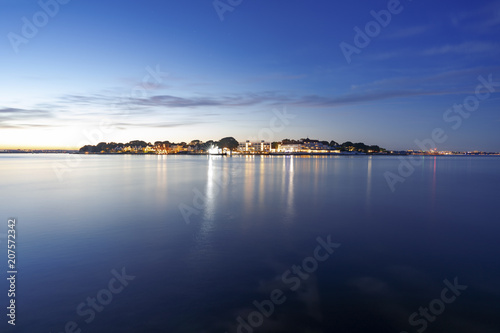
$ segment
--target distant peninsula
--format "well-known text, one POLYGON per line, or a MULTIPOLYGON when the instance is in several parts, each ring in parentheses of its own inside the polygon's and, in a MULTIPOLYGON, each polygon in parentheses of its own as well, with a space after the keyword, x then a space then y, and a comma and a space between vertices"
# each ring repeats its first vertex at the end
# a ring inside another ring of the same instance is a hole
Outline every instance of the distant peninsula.
POLYGON ((153 143, 137 140, 131 141, 127 143, 103 142, 96 145, 87 145, 79 149, 79 153, 90 154, 159 154, 163 155, 170 154, 213 154, 217 155, 248 154, 266 155, 313 154, 386 154, 386 150, 376 145, 367 145, 363 143, 355 143, 348 141, 340 144, 335 141, 323 141, 305 138, 299 140, 287 139, 277 142, 266 142, 262 140, 257 142, 249 141, 239 142, 233 137, 226 137, 217 141, 211 140, 204 142, 200 140, 193 140, 189 143, 183 142, 178 143, 167 141, 157 141, 153 143))

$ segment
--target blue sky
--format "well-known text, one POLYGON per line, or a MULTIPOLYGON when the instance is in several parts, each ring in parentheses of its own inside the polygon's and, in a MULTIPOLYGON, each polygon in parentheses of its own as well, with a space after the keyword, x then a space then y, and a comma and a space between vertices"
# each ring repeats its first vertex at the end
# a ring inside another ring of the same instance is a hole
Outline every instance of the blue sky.
POLYGON ((405 0, 348 2, 283 0, 219 1, 217 11, 212 0, 142 1, 42 0, 50 15, 46 14, 39 2, 30 0, 3 0, 0 15, 0 57, 3 91, 0 97, 0 148, 73 148, 102 141, 126 142, 136 139, 181 141, 218 139, 231 135, 240 141, 258 138, 263 129, 267 129, 278 111, 295 117, 272 132, 273 139, 312 137, 325 140, 364 142, 392 149, 416 149, 415 140, 433 139, 432 132, 441 127, 447 138, 434 143, 437 149, 500 151, 500 83, 481 90, 485 97, 465 116, 448 109, 474 99, 479 76, 494 82, 500 82, 500 1, 455 1, 405 0), (355 26, 366 34, 366 24, 375 20, 370 11, 387 11, 388 7, 398 9, 384 25, 373 25, 369 44, 359 48, 347 60, 340 46, 344 42, 355 47, 355 26), (37 31, 28 29, 32 23, 37 31))

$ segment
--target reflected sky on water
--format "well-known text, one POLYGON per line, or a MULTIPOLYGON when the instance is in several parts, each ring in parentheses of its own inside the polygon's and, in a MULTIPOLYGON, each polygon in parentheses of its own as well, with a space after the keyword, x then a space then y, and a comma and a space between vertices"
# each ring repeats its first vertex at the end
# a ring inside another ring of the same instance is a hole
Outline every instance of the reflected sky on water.
MULTIPOLYGON (((273 290, 282 290, 286 299, 254 332, 416 332, 421 326, 409 324, 409 317, 441 294, 444 279, 457 279, 469 288, 427 327, 426 332, 497 332, 500 325, 497 319, 500 270, 497 258, 500 253, 497 206, 500 198, 500 159, 496 157, 415 157, 421 164, 392 192, 384 176, 387 171, 397 173, 401 160, 395 157, 373 156, 298 157, 234 156, 84 156, 77 167, 65 169, 61 182, 54 171, 54 165, 65 165, 67 155, 13 155, 1 154, 0 159, 0 215, 5 221, 12 216, 18 218, 18 332, 62 332, 67 321, 75 321, 84 332, 237 332, 240 317, 248 321, 248 315, 256 309, 253 302, 268 300, 273 290), (123 269, 136 278, 88 323, 75 309, 108 285, 113 269, 123 269), (313 254, 319 237, 329 237, 340 247, 292 291, 282 274, 313 254)), ((5 261, 0 266, 6 272, 5 261)), ((6 290, 6 280, 0 286, 6 290)))

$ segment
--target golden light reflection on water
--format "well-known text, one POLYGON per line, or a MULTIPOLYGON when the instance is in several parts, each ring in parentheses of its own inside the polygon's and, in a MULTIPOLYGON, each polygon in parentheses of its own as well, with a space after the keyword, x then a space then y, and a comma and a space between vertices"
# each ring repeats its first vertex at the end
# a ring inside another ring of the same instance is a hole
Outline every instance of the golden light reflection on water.
POLYGON ((366 194, 366 204, 367 210, 369 210, 371 202, 372 182, 372 156, 369 156, 368 158, 367 169, 367 175, 366 194))
POLYGON ((167 165, 166 156, 162 155, 158 155, 157 160, 157 164, 156 169, 157 167, 157 180, 156 178, 157 183, 164 193, 168 192, 167 191, 167 165))
POLYGON ((437 181, 436 176, 437 162, 437 158, 435 155, 433 158, 433 163, 431 164, 432 172, 432 178, 431 195, 432 207, 435 208, 436 192, 436 185, 437 181))
POLYGON ((243 194, 244 204, 246 213, 251 213, 254 209, 254 199, 253 201, 255 186, 255 163, 254 165, 255 156, 245 156, 244 166, 243 185, 244 183, 243 189, 244 193, 243 194))
POLYGON ((215 176, 214 158, 219 158, 215 156, 210 156, 208 160, 207 178, 206 191, 205 189, 206 200, 204 212, 203 216, 204 224, 205 225, 207 221, 213 220, 215 217, 215 206, 216 196, 220 190, 215 182, 215 176))
POLYGON ((266 167, 265 163, 266 161, 264 156, 260 156, 259 169, 259 209, 262 209, 261 210, 265 208, 266 188, 266 167))
MULTIPOLYGON (((371 155, 364 158, 345 158, 318 156, 305 158, 297 156, 278 157, 268 156, 252 156, 229 157, 212 156, 208 158, 206 185, 202 191, 206 200, 202 215, 205 224, 208 228, 207 221, 212 221, 222 216, 216 216, 218 210, 217 202, 223 202, 232 197, 241 198, 240 200, 243 216, 268 209, 270 205, 277 205, 276 209, 281 210, 283 220, 287 222, 293 221, 296 215, 297 207, 297 198, 296 187, 302 184, 304 189, 313 197, 313 209, 320 209, 324 208, 324 203, 319 196, 325 186, 334 187, 340 182, 341 178, 362 172, 363 183, 361 184, 366 208, 369 214, 373 199, 373 176, 374 159, 371 155)), ((166 186, 166 180, 163 176, 163 168, 162 171, 158 170, 158 180, 166 186)), ((222 207, 221 214, 232 214, 230 209, 222 207)), ((352 191, 349 187, 346 191, 352 191)))
POLYGON ((294 194, 294 157, 292 156, 289 161, 289 166, 288 173, 284 170, 283 174, 288 174, 288 187, 286 205, 286 217, 285 221, 289 222, 293 221, 293 216, 295 215, 294 200, 295 195, 294 194))
MULTIPOLYGON (((209 246, 207 245, 210 233, 214 230, 214 225, 216 216, 215 212, 215 208, 217 197, 220 193, 220 179, 217 180, 216 169, 214 163, 214 159, 220 159, 220 156, 208 156, 207 180, 204 193, 202 192, 197 193, 202 199, 204 204, 203 207, 201 222, 197 236, 198 243, 199 242, 205 246, 205 252, 209 246)), ((196 188, 195 191, 199 191, 196 188)))
POLYGON ((275 195, 283 199, 284 205, 284 213, 287 219, 295 215, 294 201, 295 197, 294 191, 295 157, 289 157, 245 156, 241 167, 242 172, 238 172, 237 179, 232 181, 242 182, 243 186, 242 203, 245 214, 253 213, 256 209, 262 211, 268 209, 271 203, 268 199, 275 195), (278 177, 268 177, 269 172, 278 175, 278 177))

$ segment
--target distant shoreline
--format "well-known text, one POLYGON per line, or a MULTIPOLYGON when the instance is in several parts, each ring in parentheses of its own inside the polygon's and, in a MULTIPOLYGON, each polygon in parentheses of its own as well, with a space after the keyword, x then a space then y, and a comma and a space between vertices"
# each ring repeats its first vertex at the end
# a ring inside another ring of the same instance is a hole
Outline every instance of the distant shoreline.
POLYGON ((399 152, 377 153, 344 152, 336 153, 310 153, 306 152, 270 153, 246 153, 224 154, 196 153, 184 152, 167 154, 149 153, 135 153, 131 152, 119 153, 83 153, 76 150, 74 151, 69 150, 63 151, 16 151, 0 151, 0 154, 66 154, 89 155, 107 155, 118 156, 122 155, 133 156, 209 156, 222 156, 226 157, 239 156, 432 156, 436 157, 459 156, 500 156, 500 153, 489 152, 444 154, 413 152, 399 152))

